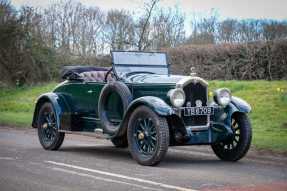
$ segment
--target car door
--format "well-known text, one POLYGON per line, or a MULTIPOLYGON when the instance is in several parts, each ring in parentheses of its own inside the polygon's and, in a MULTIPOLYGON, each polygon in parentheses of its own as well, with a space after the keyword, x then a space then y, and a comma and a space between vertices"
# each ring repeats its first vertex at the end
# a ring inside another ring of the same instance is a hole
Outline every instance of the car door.
POLYGON ((100 126, 97 117, 97 112, 98 98, 101 90, 105 83, 95 83, 91 82, 91 83, 86 82, 74 81, 65 85, 63 94, 73 111, 70 114, 70 119, 69 126, 64 130, 79 131, 93 131, 100 126))
POLYGON ((88 94, 89 89, 86 83, 84 82, 79 82, 75 81, 70 83, 65 86, 65 93, 66 99, 68 99, 71 104, 71 106, 73 109, 73 114, 77 115, 81 115, 84 116, 89 114, 90 113, 89 102, 86 98, 89 93, 88 94))
POLYGON ((98 102, 100 94, 102 89, 106 83, 102 82, 88 82, 85 84, 84 93, 85 95, 83 99, 84 99, 86 105, 87 103, 87 110, 90 112, 86 115, 90 117, 98 118, 98 102))

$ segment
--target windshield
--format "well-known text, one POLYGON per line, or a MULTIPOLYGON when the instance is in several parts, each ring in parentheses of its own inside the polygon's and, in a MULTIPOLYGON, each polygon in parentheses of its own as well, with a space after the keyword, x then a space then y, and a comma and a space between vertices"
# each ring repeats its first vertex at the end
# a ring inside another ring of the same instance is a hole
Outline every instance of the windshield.
POLYGON ((167 75, 169 74, 169 70, 168 66, 166 53, 150 52, 133 52, 127 51, 129 52, 119 51, 114 51, 112 52, 111 52, 113 60, 113 66, 118 77, 122 77, 135 73, 152 73, 156 74, 167 75))

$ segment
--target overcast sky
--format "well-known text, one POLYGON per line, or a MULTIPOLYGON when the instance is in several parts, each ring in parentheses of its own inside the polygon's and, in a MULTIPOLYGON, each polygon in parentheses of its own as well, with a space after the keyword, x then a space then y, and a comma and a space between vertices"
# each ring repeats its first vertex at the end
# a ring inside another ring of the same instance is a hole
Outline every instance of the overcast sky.
MULTIPOLYGON (((182 8, 183 12, 188 15, 193 12, 198 13, 203 13, 209 11, 213 8, 217 10, 222 18, 236 18, 240 19, 247 18, 262 18, 277 19, 281 20, 283 19, 287 19, 287 0, 161 0, 160 6, 171 7, 177 5, 182 8)), ((137 12, 142 5, 142 1, 138 0, 77 0, 88 6, 97 6, 105 10, 114 9, 128 9, 126 10, 137 12)), ((46 7, 50 3, 58 0, 11 0, 12 4, 18 7, 22 5, 27 5, 41 7, 46 7)))

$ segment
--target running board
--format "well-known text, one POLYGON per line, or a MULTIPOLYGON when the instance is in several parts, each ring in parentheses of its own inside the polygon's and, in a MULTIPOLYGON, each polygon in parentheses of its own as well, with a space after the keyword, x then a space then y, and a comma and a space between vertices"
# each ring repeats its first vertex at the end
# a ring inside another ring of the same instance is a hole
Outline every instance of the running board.
POLYGON ((105 134, 104 134, 102 129, 95 129, 95 131, 93 132, 76 131, 60 130, 58 131, 61 132, 69 134, 81 135, 86 136, 94 137, 104 139, 109 139, 110 137, 109 135, 105 134))

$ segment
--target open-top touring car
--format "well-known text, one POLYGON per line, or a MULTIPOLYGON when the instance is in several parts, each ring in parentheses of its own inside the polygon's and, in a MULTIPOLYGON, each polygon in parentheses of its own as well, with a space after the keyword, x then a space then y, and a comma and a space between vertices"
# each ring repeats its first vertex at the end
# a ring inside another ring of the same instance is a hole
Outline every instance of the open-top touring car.
POLYGON ((140 52, 112 51, 112 68, 88 66, 73 66, 65 68, 62 76, 65 81, 61 83, 51 92, 41 95, 36 103, 32 126, 38 129, 39 140, 44 149, 51 150, 58 150, 64 139, 65 133, 98 134, 99 132, 117 147, 128 147, 133 158, 142 165, 154 165, 160 162, 166 154, 169 146, 186 145, 210 145, 215 153, 221 160, 236 161, 242 158, 248 151, 251 141, 252 134, 251 127, 247 114, 251 111, 250 105, 241 99, 233 96, 229 90, 225 88, 217 89, 212 99, 208 100, 208 82, 193 73, 189 76, 171 75, 167 55, 160 52, 140 52))

